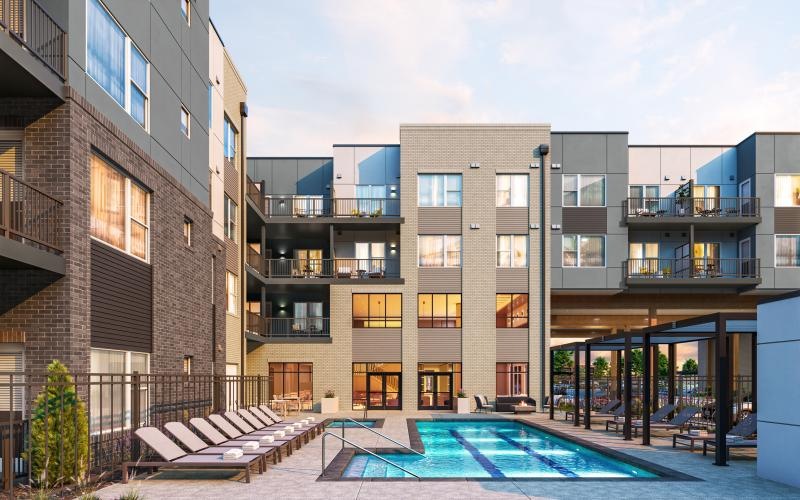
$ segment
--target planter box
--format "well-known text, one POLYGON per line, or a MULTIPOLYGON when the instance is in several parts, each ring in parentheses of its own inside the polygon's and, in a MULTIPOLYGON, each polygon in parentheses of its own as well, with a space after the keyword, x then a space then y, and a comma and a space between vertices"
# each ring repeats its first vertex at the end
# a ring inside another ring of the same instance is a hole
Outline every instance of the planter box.
POLYGON ((455 398, 455 412, 459 414, 466 414, 470 413, 470 398, 455 398))
POLYGON ((331 413, 337 413, 339 410, 339 397, 334 397, 332 398, 321 398, 321 409, 320 413, 324 414, 331 413))

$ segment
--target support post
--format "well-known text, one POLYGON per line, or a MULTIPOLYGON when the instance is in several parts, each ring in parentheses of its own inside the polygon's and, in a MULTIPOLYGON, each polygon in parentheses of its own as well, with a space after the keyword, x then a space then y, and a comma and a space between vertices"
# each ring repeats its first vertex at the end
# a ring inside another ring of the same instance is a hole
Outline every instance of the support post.
POLYGON ((660 367, 659 364, 660 350, 658 345, 652 345, 651 352, 652 350, 651 377, 651 402, 652 412, 655 412, 659 406, 659 371, 660 367))
POLYGON ((729 360, 729 347, 725 316, 719 314, 716 320, 716 351, 717 355, 716 364, 716 375, 715 379, 716 391, 715 453, 715 465, 722 466, 727 466, 727 455, 726 436, 730 419, 730 409, 729 360))
POLYGON ((591 415, 592 387, 591 364, 591 344, 587 341, 585 344, 585 381, 584 404, 584 426, 587 430, 591 429, 591 415))
MULTIPOLYGON (((141 403, 140 399, 141 389, 141 377, 138 371, 134 371, 131 380, 131 435, 134 435, 135 431, 141 427, 141 403)), ((139 460, 141 452, 139 439, 131 439, 131 457, 133 461, 139 460)))
POLYGON ((577 344, 574 349, 574 421, 573 423, 575 427, 579 426, 580 398, 580 354, 579 347, 577 344))
POLYGON ((676 389, 675 385, 676 381, 675 378, 676 348, 675 344, 668 344, 668 399, 667 404, 675 404, 676 389))
POLYGON ((650 445, 650 431, 651 399, 651 392, 647 383, 652 375, 653 368, 652 363, 653 358, 652 353, 653 350, 650 341, 650 333, 643 334, 642 354, 644 369, 643 377, 645 384, 643 384, 642 425, 642 445, 650 445))
POLYGON ((627 333, 625 340, 624 373, 624 402, 625 406, 624 411, 624 440, 628 441, 632 440, 632 413, 631 409, 632 403, 632 378, 631 373, 632 363, 631 354, 632 350, 631 345, 632 341, 630 333, 627 333))
POLYGON ((751 411, 753 413, 757 413, 757 338, 758 340, 757 334, 752 334, 751 338, 751 411))
POLYGON ((549 372, 550 376, 549 381, 549 389, 550 399, 549 416, 550 420, 554 419, 555 404, 554 397, 554 360, 555 358, 554 353, 555 351, 551 349, 550 352, 550 365, 549 372))
POLYGON ((615 386, 616 384, 615 393, 616 391, 615 397, 621 400, 623 399, 622 388, 623 371, 622 358, 622 352, 618 350, 614 352, 614 354, 616 361, 616 373, 615 386))

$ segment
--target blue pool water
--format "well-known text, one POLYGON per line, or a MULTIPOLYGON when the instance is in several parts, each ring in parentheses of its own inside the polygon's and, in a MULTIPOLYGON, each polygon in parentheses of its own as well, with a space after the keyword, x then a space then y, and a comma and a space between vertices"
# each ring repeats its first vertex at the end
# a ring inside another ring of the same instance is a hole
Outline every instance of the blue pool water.
MULTIPOLYGON (((532 427, 512 421, 418 421, 417 426, 426 451, 424 457, 413 454, 393 453, 380 455, 422 477, 433 478, 457 477, 462 478, 654 478, 656 474, 621 461, 532 427)), ((343 477, 403 477, 408 475, 394 467, 366 454, 356 454, 343 473, 343 477)))
MULTIPOLYGON (((351 421, 333 421, 327 424, 326 423, 326 428, 342 428, 343 425, 346 428, 356 428, 361 427, 351 421)), ((375 420, 359 420, 358 422, 364 426, 371 428, 375 426, 376 422, 375 420)))

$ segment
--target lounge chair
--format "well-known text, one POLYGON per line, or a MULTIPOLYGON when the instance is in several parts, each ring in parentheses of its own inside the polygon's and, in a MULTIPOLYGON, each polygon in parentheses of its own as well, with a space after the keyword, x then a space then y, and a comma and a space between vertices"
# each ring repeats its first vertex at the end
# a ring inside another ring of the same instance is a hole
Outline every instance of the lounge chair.
MULTIPOLYGON (((198 417, 190 419, 190 424, 209 441, 215 445, 220 446, 231 446, 236 447, 256 439, 249 439, 240 433, 240 437, 236 438, 230 439, 217 430, 210 422, 204 419, 198 417)), ((282 438, 273 436, 274 442, 286 451, 287 456, 292 455, 293 445, 293 441, 297 438, 293 436, 284 437, 282 438)), ((278 459, 282 460, 279 447, 279 454, 278 459)))
POLYGON ((162 461, 148 461, 148 460, 124 462, 122 468, 122 482, 127 484, 129 477, 129 469, 138 467, 145 468, 202 469, 227 469, 242 470, 245 475, 246 482, 250 483, 250 468, 256 467, 259 473, 263 473, 263 463, 262 454, 244 454, 240 457, 233 459, 223 459, 223 452, 214 455, 202 454, 188 454, 159 430, 153 427, 142 427, 135 431, 136 436, 144 442, 161 457, 162 461))
MULTIPOLYGON (((673 419, 668 422, 662 422, 658 421, 654 422, 651 418, 650 430, 676 430, 683 431, 684 428, 690 428, 690 421, 700 410, 695 407, 686 407, 677 414, 673 419)), ((633 424, 635 438, 638 435, 638 429, 643 428, 643 424, 641 422, 633 424)), ((672 409, 663 415, 664 417, 672 411, 672 409)))
MULTIPOLYGON (((613 399, 615 400, 610 400, 607 404, 603 406, 596 411, 590 411, 590 418, 597 417, 601 417, 612 416, 611 411, 619 405, 620 405, 620 401, 617 399, 613 399)), ((570 411, 567 411, 566 414, 567 415, 566 419, 569 420, 570 416, 574 416, 574 410, 570 411)), ((584 418, 584 414, 579 414, 579 418, 584 418)))
MULTIPOLYGON (((286 424, 279 424, 271 422, 265 423, 247 410, 242 408, 237 411, 238 415, 251 427, 256 431, 265 430, 281 430, 286 427, 286 424)), ((309 441, 309 436, 313 437, 317 434, 307 426, 297 428, 297 430, 307 444, 309 441)), ((232 423, 241 429, 239 430, 244 430, 235 422, 232 423)), ((228 412, 226 412, 226 417, 228 416, 228 412)))
MULTIPOLYGON (((183 424, 179 422, 170 422, 165 424, 165 429, 185 447, 195 454, 212 455, 216 455, 221 454, 232 448, 237 448, 242 446, 244 442, 231 445, 210 446, 183 424)), ((263 462, 262 469, 266 471, 266 466, 267 458, 271 457, 274 465, 278 463, 281 443, 267 445, 259 443, 259 448, 255 450, 248 450, 244 453, 251 454, 261 454, 263 462)))
POLYGON ((480 394, 474 396, 476 403, 476 412, 494 412, 494 405, 490 404, 485 396, 480 394))
MULTIPOLYGON (((257 429, 246 422, 237 412, 226 411, 223 416, 232 423, 236 429, 240 431, 246 436, 256 436, 273 435, 277 431, 284 431, 287 426, 292 424, 275 424, 268 426, 263 426, 257 429)), ((286 431, 286 436, 297 436, 298 440, 296 442, 298 450, 301 444, 300 440, 306 443, 309 443, 308 429, 303 429, 297 428, 290 433, 286 431)))
MULTIPOLYGON (((661 407, 651 414, 650 419, 651 426, 655 424, 660 423, 671 413, 675 410, 675 405, 669 404, 661 407)), ((624 404, 619 407, 622 409, 622 413, 613 420, 606 422, 606 430, 608 431, 613 426, 615 433, 619 432, 620 427, 624 426, 624 405, 624 404), (618 417, 623 417, 622 420, 618 417)), ((632 420, 632 427, 635 429, 642 426, 642 419, 632 420)))
MULTIPOLYGON (((298 416, 287 420, 282 417, 278 415, 271 409, 265 405, 259 405, 258 408, 270 419, 276 423, 282 423, 290 425, 294 422, 303 420, 303 418, 298 416)), ((320 430, 324 424, 322 422, 312 422, 310 426, 314 428, 320 430)))
MULTIPOLYGON (((220 431, 231 439, 239 439, 252 440, 252 438, 258 439, 262 436, 274 436, 274 432, 283 429, 276 429, 269 431, 257 431, 250 433, 246 433, 236 428, 231 422, 221 415, 217 414, 211 414, 208 418, 212 423, 218 427, 220 431)), ((295 444, 295 448, 299 449, 301 445, 301 434, 297 432, 287 434, 283 437, 290 438, 295 444)))
MULTIPOLYGON (((738 436, 744 438, 736 441, 727 441, 726 444, 728 458, 730 458, 730 448, 757 448, 757 439, 746 439, 755 435, 757 431, 757 418, 755 413, 751 413, 734 426, 725 436, 738 436)), ((703 442, 703 456, 707 455, 709 447, 714 448, 717 442, 713 439, 705 439, 703 442)))
MULTIPOLYGON (((258 407, 253 406, 248 409, 250 413, 267 425, 273 424, 279 424, 281 423, 286 424, 286 422, 272 418, 264 412, 258 407)), ((324 429, 324 422, 313 421, 308 423, 309 430, 314 431, 310 434, 313 438, 315 433, 317 435, 321 434, 324 429)), ((273 415, 277 416, 273 411, 273 415)))

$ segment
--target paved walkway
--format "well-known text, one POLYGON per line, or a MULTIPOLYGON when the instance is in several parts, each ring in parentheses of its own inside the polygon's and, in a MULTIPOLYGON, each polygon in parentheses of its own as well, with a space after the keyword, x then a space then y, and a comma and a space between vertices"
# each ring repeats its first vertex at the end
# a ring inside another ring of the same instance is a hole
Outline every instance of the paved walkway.
MULTIPOLYGON (((611 498, 615 499, 700 498, 704 500, 720 498, 800 498, 800 490, 756 477, 756 463, 751 452, 736 452, 729 468, 713 466, 713 457, 703 457, 701 452, 690 453, 687 449, 672 450, 670 439, 654 438, 652 446, 643 447, 639 440, 624 442, 621 436, 599 430, 585 431, 561 420, 549 421, 544 414, 532 414, 528 419, 699 478, 703 481, 546 481, 401 481, 316 481, 321 467, 321 441, 319 437, 262 475, 255 474, 251 483, 247 484, 228 473, 180 473, 182 478, 190 475, 191 479, 175 479, 176 472, 167 472, 132 481, 128 485, 117 484, 100 490, 97 495, 103 499, 114 499, 129 491, 136 491, 146 498, 200 499, 215 498, 234 500, 273 498, 288 499, 346 499, 417 500, 429 498, 489 499, 562 498, 611 498)), ((379 430, 401 442, 408 444, 406 417, 430 418, 434 412, 370 412, 370 418, 386 418, 384 428, 379 430)), ((346 436, 364 447, 387 447, 394 446, 363 429, 346 429, 346 436)), ((336 455, 337 443, 328 438, 328 462, 336 455)), ((457 417, 453 413, 438 416, 457 417)), ((339 415, 357 417, 355 413, 339 415)))

